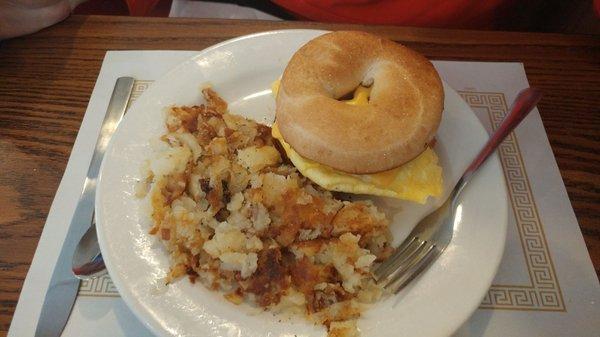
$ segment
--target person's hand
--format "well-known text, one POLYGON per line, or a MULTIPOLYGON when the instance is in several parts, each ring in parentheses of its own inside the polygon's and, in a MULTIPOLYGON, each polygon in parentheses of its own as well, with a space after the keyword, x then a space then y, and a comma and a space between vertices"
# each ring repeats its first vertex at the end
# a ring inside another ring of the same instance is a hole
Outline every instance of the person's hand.
POLYGON ((73 8, 84 0, 0 0, 0 39, 4 39, 29 34, 54 24, 66 18, 70 13, 73 8))

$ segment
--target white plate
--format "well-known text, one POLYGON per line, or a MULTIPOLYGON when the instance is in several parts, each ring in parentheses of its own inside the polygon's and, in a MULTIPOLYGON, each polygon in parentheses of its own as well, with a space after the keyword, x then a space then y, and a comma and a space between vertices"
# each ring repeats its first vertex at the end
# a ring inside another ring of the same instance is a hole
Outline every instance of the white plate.
MULTIPOLYGON (((162 336, 325 336, 325 328, 307 323, 301 319, 279 321, 269 313, 254 311, 228 303, 220 293, 209 291, 199 284, 193 285, 185 278, 167 287, 160 287, 160 281, 169 269, 169 257, 157 239, 147 234, 150 224, 147 208, 133 194, 135 178, 139 178, 140 164, 151 155, 149 141, 162 135, 165 107, 175 104, 199 104, 201 85, 209 83, 229 102, 232 111, 265 123, 270 123, 274 115, 274 101, 269 90, 271 82, 279 77, 292 54, 303 44, 324 32, 311 30, 289 30, 262 33, 233 39, 204 50, 157 81, 138 99, 125 117, 111 141, 104 159, 96 199, 96 214, 99 242, 110 275, 121 296, 140 320, 156 334, 162 336)), ((465 191, 460 223, 456 226, 453 241, 446 251, 424 275, 397 296, 381 301, 365 312, 358 324, 363 336, 446 336, 456 330, 477 307, 492 282, 503 252, 507 222, 507 202, 504 179, 498 159, 494 156, 481 170, 465 191)), ((454 90, 444 84, 446 96, 444 117, 437 136, 436 149, 441 158, 447 192, 487 138, 486 132, 470 109, 454 90)), ((424 206, 387 200, 377 200, 395 213, 391 227, 396 243, 402 239, 422 215, 432 209, 435 200, 424 206)))

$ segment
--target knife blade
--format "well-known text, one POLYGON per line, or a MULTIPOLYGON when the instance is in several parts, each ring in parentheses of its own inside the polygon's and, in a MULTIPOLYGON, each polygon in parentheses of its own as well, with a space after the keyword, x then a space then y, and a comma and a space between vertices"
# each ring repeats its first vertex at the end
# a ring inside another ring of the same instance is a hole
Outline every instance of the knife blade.
POLYGON ((100 131, 81 194, 69 226, 68 231, 50 282, 44 301, 36 329, 35 337, 55 337, 60 336, 70 315, 77 293, 80 281, 71 273, 71 261, 76 246, 80 238, 91 224, 93 218, 96 184, 102 159, 109 141, 125 112, 133 87, 134 81, 133 77, 120 77, 116 81, 100 131))

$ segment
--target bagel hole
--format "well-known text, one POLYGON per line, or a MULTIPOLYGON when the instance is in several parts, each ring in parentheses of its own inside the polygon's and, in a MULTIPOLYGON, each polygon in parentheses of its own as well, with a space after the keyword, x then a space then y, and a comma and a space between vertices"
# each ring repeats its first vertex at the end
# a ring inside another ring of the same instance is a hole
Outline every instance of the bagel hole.
POLYGON ((340 97, 337 98, 338 101, 343 101, 352 100, 354 97, 354 93, 356 89, 356 88, 351 91, 345 94, 340 97))
MULTIPOLYGON (((341 96, 336 98, 339 101, 351 101, 354 99, 358 89, 361 88, 371 88, 373 84, 373 80, 369 82, 369 85, 365 85, 363 81, 349 92, 341 96)), ((370 92, 367 98, 367 103, 370 102, 370 92)))

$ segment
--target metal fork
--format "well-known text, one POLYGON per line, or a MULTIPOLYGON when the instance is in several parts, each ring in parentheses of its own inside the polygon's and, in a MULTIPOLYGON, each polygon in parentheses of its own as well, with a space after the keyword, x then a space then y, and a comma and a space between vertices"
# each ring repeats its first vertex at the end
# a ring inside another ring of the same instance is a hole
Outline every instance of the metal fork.
POLYGON ((393 293, 397 293, 407 285, 436 260, 443 252, 451 241, 457 216, 461 193, 474 174, 507 136, 528 114, 536 105, 542 96, 541 92, 534 88, 528 88, 521 91, 513 103, 508 114, 466 170, 453 189, 444 203, 437 209, 422 219, 399 247, 395 249, 394 253, 381 264, 374 269, 373 275, 378 284, 393 293))

